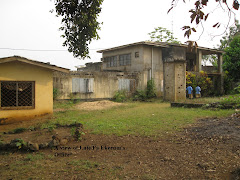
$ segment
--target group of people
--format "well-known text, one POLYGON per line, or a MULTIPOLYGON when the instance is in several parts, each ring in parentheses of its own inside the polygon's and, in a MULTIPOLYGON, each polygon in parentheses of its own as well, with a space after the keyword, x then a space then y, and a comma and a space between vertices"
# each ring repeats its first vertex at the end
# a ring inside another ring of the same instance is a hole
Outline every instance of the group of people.
MULTIPOLYGON (((189 85, 186 89, 187 93, 189 98, 192 99, 193 97, 193 88, 190 86, 189 85)), ((200 98, 201 96, 201 88, 198 86, 195 88, 196 98, 200 98)))

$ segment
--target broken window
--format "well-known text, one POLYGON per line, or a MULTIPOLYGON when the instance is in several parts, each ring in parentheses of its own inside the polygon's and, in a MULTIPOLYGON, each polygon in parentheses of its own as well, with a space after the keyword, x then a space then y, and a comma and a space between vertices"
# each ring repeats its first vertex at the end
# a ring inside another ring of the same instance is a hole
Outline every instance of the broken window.
POLYGON ((1 109, 19 109, 34 108, 35 106, 34 102, 35 92, 35 82, 23 81, 0 81, 0 104, 1 109))
POLYGON ((94 78, 72 78, 72 92, 75 93, 92 93, 93 91, 94 78))
POLYGON ((122 54, 124 55, 119 55, 119 65, 122 66, 131 65, 131 54, 122 54))

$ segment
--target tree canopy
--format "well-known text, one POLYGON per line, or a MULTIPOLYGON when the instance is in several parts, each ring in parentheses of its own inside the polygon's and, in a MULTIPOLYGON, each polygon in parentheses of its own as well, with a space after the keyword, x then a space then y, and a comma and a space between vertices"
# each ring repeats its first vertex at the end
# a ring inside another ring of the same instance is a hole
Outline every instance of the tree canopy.
POLYGON ((57 15, 62 17, 62 27, 60 27, 60 30, 64 31, 63 38, 65 38, 63 45, 68 47, 68 51, 73 53, 74 57, 79 57, 84 58, 89 57, 89 47, 88 47, 92 40, 99 39, 99 36, 97 30, 100 30, 100 24, 97 20, 98 15, 101 11, 101 7, 103 0, 55 0, 55 8, 57 15))
POLYGON ((172 32, 171 32, 167 29, 162 27, 158 27, 154 29, 155 30, 150 33, 149 34, 152 41, 161 42, 176 43, 178 43, 179 45, 180 41, 176 40, 178 39, 174 37, 172 32))
POLYGON ((225 50, 225 54, 223 56, 223 69, 226 71, 228 71, 228 75, 234 80, 232 81, 238 81, 240 78, 240 72, 239 74, 240 66, 240 36, 237 36, 233 38, 233 39, 230 43, 229 47, 226 47, 225 50))
POLYGON ((222 50, 223 50, 227 47, 228 47, 230 43, 237 34, 240 33, 240 25, 238 20, 235 20, 235 26, 230 27, 229 29, 229 33, 226 33, 225 36, 224 35, 220 41, 219 49, 222 50))

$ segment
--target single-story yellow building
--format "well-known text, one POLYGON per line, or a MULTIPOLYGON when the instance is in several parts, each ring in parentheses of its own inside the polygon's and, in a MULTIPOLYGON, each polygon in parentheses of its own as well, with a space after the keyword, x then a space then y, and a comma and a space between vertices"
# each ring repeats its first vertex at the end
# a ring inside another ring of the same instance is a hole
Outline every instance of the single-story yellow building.
POLYGON ((69 69, 59 67, 46 63, 30 60, 26 58, 17 56, 10 57, 0 58, 0 123, 4 122, 30 119, 39 116, 53 113, 53 72, 58 71, 68 73, 69 69))

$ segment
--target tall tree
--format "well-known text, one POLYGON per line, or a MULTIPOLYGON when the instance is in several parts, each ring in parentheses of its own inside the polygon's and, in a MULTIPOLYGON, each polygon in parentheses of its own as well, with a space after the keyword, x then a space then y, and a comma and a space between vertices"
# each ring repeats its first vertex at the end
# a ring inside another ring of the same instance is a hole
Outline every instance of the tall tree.
POLYGON ((227 47, 228 47, 230 43, 236 35, 239 35, 240 31, 240 25, 238 20, 235 20, 235 25, 229 28, 229 33, 226 33, 225 36, 224 35, 220 41, 219 49, 222 50, 223 50, 227 47))
POLYGON ((172 32, 171 32, 167 29, 162 27, 158 27, 153 30, 155 31, 153 31, 150 33, 149 33, 151 40, 151 41, 162 42, 174 43, 178 43, 179 45, 180 41, 176 40, 178 39, 174 37, 172 32))
POLYGON ((60 30, 64 31, 63 38, 65 38, 63 45, 68 47, 68 51, 73 53, 74 57, 79 57, 84 58, 89 57, 89 47, 88 47, 92 40, 99 39, 99 36, 97 30, 100 30, 100 24, 97 20, 98 15, 101 11, 101 7, 103 0, 55 0, 55 8, 57 15, 62 17, 62 26, 60 30))
POLYGON ((223 56, 223 69, 227 71, 228 71, 228 75, 234 80, 232 81, 238 81, 240 78, 240 72, 239 74, 240 66, 240 36, 235 36, 231 42, 230 41, 229 47, 226 47, 225 50, 225 54, 223 56))

